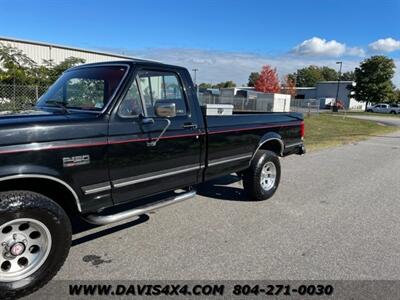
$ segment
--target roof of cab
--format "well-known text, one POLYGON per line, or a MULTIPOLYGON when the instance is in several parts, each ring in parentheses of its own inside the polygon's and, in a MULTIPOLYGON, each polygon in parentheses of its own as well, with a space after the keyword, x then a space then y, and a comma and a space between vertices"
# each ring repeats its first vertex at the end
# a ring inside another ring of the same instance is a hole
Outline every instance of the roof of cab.
POLYGON ((185 69, 184 67, 174 65, 166 64, 161 62, 148 60, 140 59, 127 59, 125 60, 119 60, 113 61, 99 62, 93 63, 83 64, 70 68, 71 69, 69 70, 82 68, 87 67, 91 67, 109 65, 126 65, 133 66, 137 64, 142 64, 151 66, 170 67, 174 68, 185 69))

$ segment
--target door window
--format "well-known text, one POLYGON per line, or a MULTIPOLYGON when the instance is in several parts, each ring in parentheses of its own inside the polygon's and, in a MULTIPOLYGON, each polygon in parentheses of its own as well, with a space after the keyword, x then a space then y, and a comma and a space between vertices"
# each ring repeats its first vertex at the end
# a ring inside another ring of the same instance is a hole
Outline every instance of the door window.
POLYGON ((140 71, 138 76, 140 87, 146 107, 147 115, 151 117, 155 117, 154 106, 157 101, 168 101, 176 103, 176 112, 178 116, 187 114, 187 104, 184 95, 182 86, 178 77, 175 73, 169 72, 147 71, 140 71))
POLYGON ((139 91, 138 86, 136 80, 134 80, 131 85, 127 93, 122 101, 118 111, 119 115, 123 117, 127 117, 138 116, 143 113, 143 110, 139 91))

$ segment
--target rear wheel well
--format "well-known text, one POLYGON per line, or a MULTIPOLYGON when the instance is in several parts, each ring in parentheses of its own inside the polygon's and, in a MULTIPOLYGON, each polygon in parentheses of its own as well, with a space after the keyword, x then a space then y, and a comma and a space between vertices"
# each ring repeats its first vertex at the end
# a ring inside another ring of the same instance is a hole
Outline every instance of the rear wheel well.
POLYGON ((35 192, 43 195, 51 199, 60 205, 70 217, 78 212, 76 201, 75 197, 67 187, 60 183, 56 181, 48 179, 40 178, 14 178, 16 179, 11 179, 0 181, 0 192, 15 190, 22 190, 35 192))
POLYGON ((283 146, 280 140, 276 139, 271 139, 262 144, 257 150, 268 150, 274 152, 276 155, 281 156, 282 156, 283 150, 283 146))

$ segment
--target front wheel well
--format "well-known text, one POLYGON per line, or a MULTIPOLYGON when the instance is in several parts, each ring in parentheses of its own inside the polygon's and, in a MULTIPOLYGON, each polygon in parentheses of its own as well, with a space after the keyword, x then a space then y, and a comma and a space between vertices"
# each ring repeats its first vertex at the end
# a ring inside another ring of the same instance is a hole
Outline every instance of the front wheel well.
POLYGON ((65 211, 69 217, 70 217, 78 212, 78 210, 75 196, 72 193, 67 187, 60 183, 56 181, 48 179, 42 178, 15 178, 11 179, 0 181, 0 192, 10 191, 15 190, 22 190, 34 192, 41 194, 51 199, 60 205, 65 211))

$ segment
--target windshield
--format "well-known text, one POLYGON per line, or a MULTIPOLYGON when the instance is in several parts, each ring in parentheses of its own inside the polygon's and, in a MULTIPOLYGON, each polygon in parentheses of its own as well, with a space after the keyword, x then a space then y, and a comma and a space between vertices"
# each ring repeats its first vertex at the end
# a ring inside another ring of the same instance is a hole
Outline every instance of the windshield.
POLYGON ((37 105, 40 107, 47 106, 86 110, 101 111, 110 100, 122 79, 125 73, 127 68, 122 66, 100 66, 98 67, 91 67, 75 69, 65 72, 38 101, 37 105))

